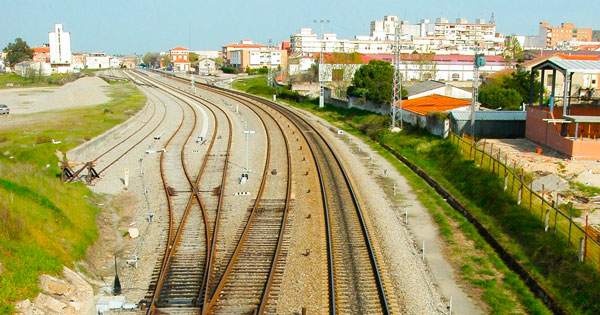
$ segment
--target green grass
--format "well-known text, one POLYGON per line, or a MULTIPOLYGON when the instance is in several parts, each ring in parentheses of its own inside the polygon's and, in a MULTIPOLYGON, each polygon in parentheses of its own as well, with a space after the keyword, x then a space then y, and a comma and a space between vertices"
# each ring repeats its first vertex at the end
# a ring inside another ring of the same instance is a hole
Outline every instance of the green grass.
POLYGON ((71 82, 83 76, 88 75, 92 75, 93 71, 84 70, 83 72, 79 73, 57 74, 53 74, 44 77, 26 78, 14 73, 6 73, 0 74, 0 89, 9 88, 38 87, 62 85, 66 83, 71 82), (14 86, 10 87, 6 85, 11 82, 14 86))
POLYGON ((82 183, 65 184, 60 182, 59 158, 54 152, 64 152, 123 121, 141 109, 146 101, 144 95, 129 83, 113 83, 107 88, 112 98, 108 103, 85 108, 20 115, 19 119, 38 122, 0 127, 0 260, 3 270, 0 276, 0 315, 14 312, 12 302, 27 298, 33 298, 39 291, 37 281, 39 274, 59 274, 63 265, 73 268, 74 262, 85 257, 86 250, 97 238, 95 217, 99 210, 97 206, 98 198, 82 183), (63 142, 57 145, 51 143, 51 138, 63 142))
MULTIPOLYGON (((369 139, 371 144, 389 160, 391 154, 377 146, 378 142, 386 144, 426 171, 461 201, 506 249, 548 290, 557 298, 562 307, 570 313, 600 314, 600 278, 597 271, 588 265, 577 262, 576 255, 563 237, 544 232, 539 217, 531 214, 521 206, 516 205, 514 198, 503 190, 504 183, 489 171, 479 168, 471 161, 465 160, 457 149, 450 141, 437 138, 422 131, 408 128, 397 134, 387 132, 387 117, 373 114, 354 109, 348 110, 330 106, 321 109, 313 102, 306 101, 301 103, 287 103, 309 111, 348 131, 369 139)), ((462 262, 461 271, 464 280, 483 290, 482 298, 494 313, 510 313, 520 311, 519 307, 530 313, 543 314, 549 311, 532 294, 516 274, 512 273, 466 219, 451 208, 420 179, 398 161, 392 158, 399 170, 409 181, 424 205, 428 208, 448 243, 452 244, 452 222, 458 223, 460 230, 474 243, 474 247, 483 254, 489 265, 461 258, 465 253, 457 253, 462 262), (485 279, 485 275, 490 273, 490 266, 503 275, 494 279, 485 279)), ((247 91, 261 91, 261 87, 253 89, 252 84, 263 84, 260 79, 237 84, 240 89, 247 91)), ((268 94, 256 93, 268 97, 268 94)))

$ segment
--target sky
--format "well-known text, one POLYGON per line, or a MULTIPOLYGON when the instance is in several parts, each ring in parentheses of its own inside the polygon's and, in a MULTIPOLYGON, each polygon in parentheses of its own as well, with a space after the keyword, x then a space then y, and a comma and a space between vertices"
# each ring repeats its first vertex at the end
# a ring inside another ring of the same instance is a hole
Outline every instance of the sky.
POLYGON ((441 16, 453 21, 461 16, 471 21, 478 18, 489 20, 493 11, 498 31, 506 34, 537 35, 539 22, 546 21, 557 27, 563 22, 573 22, 576 26, 600 30, 600 20, 596 17, 600 9, 600 1, 596 0, 417 0, 410 1, 320 0, 229 0, 223 1, 201 0, 194 1, 122 0, 4 0, 2 6, 4 14, 0 20, 0 47, 4 48, 17 37, 21 37, 31 46, 38 46, 48 42, 48 32, 52 31, 55 23, 62 23, 64 30, 71 33, 71 48, 73 52, 86 52, 103 51, 110 54, 144 53, 150 51, 165 51, 176 46, 182 46, 196 50, 206 49, 217 50, 223 45, 249 39, 262 44, 267 44, 270 38, 275 43, 287 40, 302 27, 311 27, 320 33, 320 27, 314 20, 331 20, 323 26, 325 32, 337 33, 339 38, 352 38, 356 35, 369 35, 370 21, 383 19, 383 15, 398 15, 400 19, 416 23, 425 18, 433 21, 441 16))

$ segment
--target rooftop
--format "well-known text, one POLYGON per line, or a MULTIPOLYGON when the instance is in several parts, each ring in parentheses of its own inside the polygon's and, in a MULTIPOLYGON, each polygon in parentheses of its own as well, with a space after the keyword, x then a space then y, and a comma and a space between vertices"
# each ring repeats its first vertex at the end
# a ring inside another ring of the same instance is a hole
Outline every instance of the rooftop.
POLYGON ((471 101, 434 94, 409 100, 402 100, 402 109, 422 115, 426 115, 427 113, 438 112, 445 112, 454 109, 465 107, 471 105, 471 101))
MULTIPOLYGON (((526 120, 526 111, 475 111, 475 120, 502 120, 504 121, 509 120, 526 120)), ((453 120, 462 121, 469 121, 471 118, 471 111, 452 111, 451 116, 453 120)))
POLYGON ((183 47, 177 46, 179 47, 172 48, 171 51, 188 51, 189 49, 183 47))
POLYGON ((444 85, 446 84, 438 81, 430 80, 429 81, 425 81, 405 86, 406 91, 408 92, 408 96, 410 96, 418 94, 438 88, 446 86, 444 85))

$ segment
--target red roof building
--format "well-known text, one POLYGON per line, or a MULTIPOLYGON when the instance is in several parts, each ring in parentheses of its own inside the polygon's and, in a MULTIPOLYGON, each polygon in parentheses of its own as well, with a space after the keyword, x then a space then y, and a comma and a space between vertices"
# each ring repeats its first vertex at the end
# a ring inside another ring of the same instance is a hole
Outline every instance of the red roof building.
POLYGON ((170 56, 170 60, 173 65, 173 71, 190 71, 189 49, 182 47, 174 47, 169 52, 170 56))
POLYGON ((50 50, 49 46, 43 46, 41 47, 32 47, 33 53, 33 61, 35 62, 39 62, 50 63, 50 50))
POLYGON ((260 50, 267 48, 265 45, 255 44, 250 39, 244 39, 239 43, 222 46, 222 52, 225 64, 228 66, 231 66, 231 51, 237 50, 244 51, 253 50, 251 51, 260 50))
POLYGON ((402 109, 419 115, 427 115, 428 113, 441 112, 447 112, 451 110, 464 108, 465 109, 472 105, 470 100, 454 98, 435 94, 408 100, 402 100, 402 109))

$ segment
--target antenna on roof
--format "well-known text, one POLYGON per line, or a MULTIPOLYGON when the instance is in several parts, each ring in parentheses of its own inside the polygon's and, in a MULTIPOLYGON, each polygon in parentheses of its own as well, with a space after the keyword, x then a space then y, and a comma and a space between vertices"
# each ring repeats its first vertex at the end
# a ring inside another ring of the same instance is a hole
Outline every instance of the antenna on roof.
POLYGON ((490 24, 495 24, 495 21, 494 12, 492 12, 490 22, 490 24))

